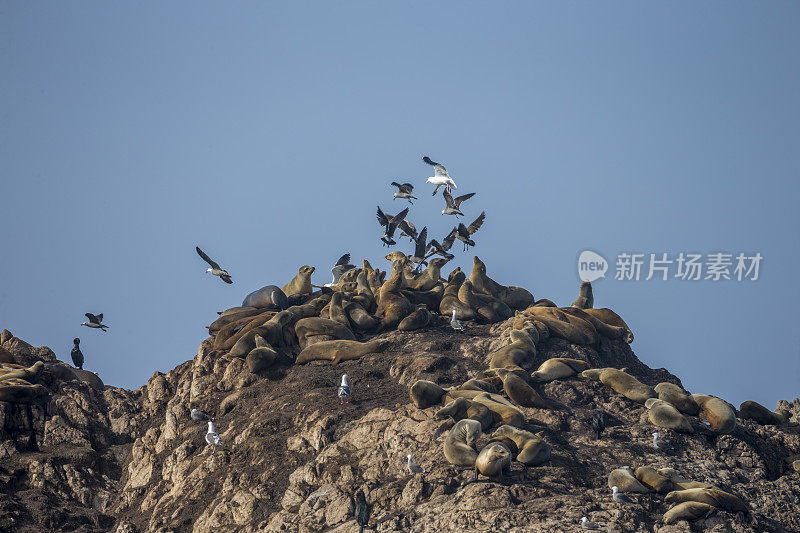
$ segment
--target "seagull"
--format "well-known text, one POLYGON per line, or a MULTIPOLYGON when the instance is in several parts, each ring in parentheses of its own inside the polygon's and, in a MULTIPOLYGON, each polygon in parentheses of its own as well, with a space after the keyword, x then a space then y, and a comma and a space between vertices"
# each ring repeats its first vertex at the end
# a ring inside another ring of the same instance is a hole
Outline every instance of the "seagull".
POLYGON ((75 337, 74 341, 74 346, 71 352, 71 357, 73 362, 76 367, 82 370, 84 362, 84 357, 79 347, 80 339, 75 337))
POLYGON ((653 447, 661 451, 665 451, 675 449, 669 443, 659 438, 659 434, 657 431, 652 433, 653 439, 653 447))
POLYGON ((340 400, 340 404, 344 402, 344 398, 348 398, 348 402, 351 395, 351 390, 349 386, 348 380, 348 376, 346 373, 341 376, 341 384, 338 389, 338 396, 340 400))
POLYGON ((443 215, 447 215, 464 216, 459 207, 462 202, 474 196, 476 193, 470 193, 453 198, 453 197, 447 188, 444 189, 443 194, 446 204, 446 208, 440 213, 443 215))
POLYGON ((485 218, 485 212, 482 212, 469 226, 465 226, 461 222, 458 227, 453 229, 456 238, 464 243, 464 252, 471 246, 475 246, 475 242, 470 237, 479 230, 483 223, 485 218))
POLYGON ((198 247, 196 245, 196 250, 200 257, 212 267, 206 270, 206 272, 216 276, 219 276, 221 280, 228 284, 233 284, 232 280, 228 272, 220 267, 219 264, 214 261, 198 247))
POLYGON ((393 199, 402 198, 408 199, 409 203, 413 205, 412 199, 418 199, 411 194, 414 188, 412 184, 408 183, 401 184, 396 182, 392 182, 391 185, 398 188, 398 192, 394 193, 393 199))
POLYGON ((200 410, 192 407, 190 415, 192 420, 199 421, 211 421, 211 418, 207 414, 200 410))
POLYGON ((366 501, 363 491, 359 489, 355 498, 355 519, 359 527, 359 533, 363 533, 364 528, 367 526, 369 520, 370 508, 366 501))
POLYGON ((435 195, 440 186, 444 185, 448 188, 457 188, 456 184, 450 177, 445 167, 438 163, 431 160, 427 155, 422 158, 425 163, 434 167, 435 176, 427 178, 426 183, 434 183, 436 186, 432 195, 435 195))
POLYGON ((425 258, 430 257, 433 255, 437 254, 449 260, 453 259, 455 256, 448 252, 452 246, 456 237, 456 231, 451 231, 443 240, 441 244, 433 238, 429 244, 429 250, 431 250, 425 258))
POLYGON ((324 287, 331 287, 339 283, 341 276, 346 272, 355 268, 355 265, 348 264, 351 258, 350 253, 346 253, 340 257, 334 266, 331 271, 333 275, 333 280, 329 283, 324 285, 324 287))
POLYGON ((408 207, 393 217, 390 217, 383 213, 379 206, 377 212, 377 217, 380 225, 385 227, 384 233, 381 239, 387 246, 397 244, 392 238, 399 223, 404 219, 408 212, 408 207))
POLYGON ((614 501, 622 506, 625 505, 631 505, 636 502, 624 494, 619 492, 618 486, 612 486, 612 497, 614 501))
POLYGON ((596 438, 598 441, 601 437, 602 432, 606 427, 605 418, 603 412, 598 412, 592 416, 591 421, 591 425, 596 434, 596 438))
POLYGON ((398 227, 401 231, 400 237, 404 236, 409 238, 411 242, 415 242, 414 241, 418 235, 414 224, 404 218, 398 225, 398 227))
POLYGON ((105 332, 108 327, 102 323, 103 318, 103 314, 94 315, 90 313, 85 313, 85 315, 89 320, 89 322, 80 323, 81 325, 96 329, 100 329, 105 332))
POLYGON ((427 227, 424 227, 415 240, 415 252, 407 258, 416 265, 415 271, 418 272, 421 265, 426 262, 425 259, 428 247, 427 242, 427 227))
POLYGON ((206 442, 213 447, 213 453, 216 454, 216 446, 223 446, 220 436, 216 433, 213 421, 209 420, 208 423, 208 429, 207 433, 205 437, 206 442))
POLYGON ((453 329, 454 330, 459 331, 463 331, 464 329, 463 325, 462 324, 457 318, 457 310, 454 308, 452 311, 452 316, 450 324, 453 329))
POLYGON ((584 529, 595 530, 599 530, 599 525, 593 522, 589 521, 587 517, 583 516, 581 519, 581 527, 584 529))
POLYGON ((413 461, 412 454, 407 454, 407 461, 406 468, 411 472, 415 474, 419 473, 423 474, 427 471, 413 461))

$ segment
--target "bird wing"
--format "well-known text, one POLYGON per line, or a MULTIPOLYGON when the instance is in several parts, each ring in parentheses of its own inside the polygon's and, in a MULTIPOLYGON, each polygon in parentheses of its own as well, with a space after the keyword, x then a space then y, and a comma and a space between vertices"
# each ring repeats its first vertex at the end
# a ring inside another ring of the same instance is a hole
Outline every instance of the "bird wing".
POLYGON ((477 232, 483 224, 485 217, 485 212, 483 212, 466 228, 469 235, 471 235, 477 232))
POLYGON ((457 228, 458 236, 462 237, 463 238, 468 239, 470 235, 467 227, 462 223, 460 223, 457 228))
POLYGON ((454 202, 454 206, 457 207, 464 201, 474 196, 476 194, 474 193, 468 193, 455 198, 453 201, 454 202))
POLYGON ((389 222, 389 221, 388 217, 384 214, 380 207, 378 205, 377 212, 377 218, 379 222, 380 225, 384 226, 388 226, 389 222))
POLYGON ((103 313, 99 313, 101 314, 96 315, 96 319, 98 323, 98 324, 102 323, 103 317, 103 313))
POLYGON ((390 223, 395 226, 399 224, 405 217, 408 214, 409 208, 406 208, 399 213, 391 218, 390 223))
POLYGON ((427 156, 423 156, 422 160, 427 164, 435 167, 437 166, 441 166, 439 163, 435 162, 432 160, 427 156))
POLYGON ((397 187, 401 192, 404 186, 399 183, 394 181, 390 183, 392 184, 390 185, 397 187))
POLYGON ((444 251, 448 251, 452 246, 455 240, 458 229, 453 227, 453 230, 444 238, 442 242, 442 246, 441 246, 444 251))
POLYGON ((456 208, 456 205, 454 204, 454 200, 451 194, 446 187, 443 192, 443 195, 446 202, 446 207, 449 208, 456 208))
POLYGON ((415 253, 415 257, 420 258, 424 258, 427 248, 427 227, 424 227, 421 231, 416 239, 415 253))
POLYGON ((89 319, 90 323, 100 323, 100 320, 94 315, 90 313, 85 313, 85 316, 89 319))
POLYGON ((348 264, 351 258, 351 257, 350 253, 346 253, 340 257, 337 261, 334 266, 343 266, 348 264))
POLYGON ((196 245, 196 250, 200 257, 209 264, 212 268, 216 269, 220 269, 220 266, 215 262, 206 254, 198 247, 196 245))
POLYGON ((417 234, 416 229, 412 223, 404 219, 398 225, 400 230, 410 237, 416 240, 417 234))
POLYGON ((408 183, 403 183, 405 184, 402 184, 403 189, 405 189, 404 192, 406 192, 410 193, 413 191, 414 187, 412 184, 408 183))

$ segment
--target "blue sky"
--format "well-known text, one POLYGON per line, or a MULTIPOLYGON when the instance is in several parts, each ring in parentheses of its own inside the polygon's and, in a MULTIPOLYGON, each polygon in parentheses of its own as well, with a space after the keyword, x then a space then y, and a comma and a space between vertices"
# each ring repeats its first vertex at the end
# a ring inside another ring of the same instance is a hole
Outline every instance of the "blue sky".
MULTIPOLYGON (((4 2, 0 2, 0 221, 3 236, 0 266, 0 325, 33 344, 50 346, 67 361, 74 336, 81 336, 87 366, 111 385, 134 387, 192 357, 217 311, 240 304, 245 294, 265 284, 285 284, 303 263, 317 266, 316 283, 329 282, 329 266, 345 250, 385 267, 374 210, 377 204, 393 214, 404 206, 391 198, 393 180, 412 181, 421 193, 408 218, 440 238, 453 226, 424 182, 431 170, 419 160, 425 154, 446 164, 462 191, 478 194, 464 206, 468 220, 487 212, 475 249, 496 281, 528 287, 537 296, 568 306, 578 290, 577 256, 588 248, 614 262, 618 253, 760 253, 764 256, 758 281, 618 281, 610 274, 595 284, 595 305, 614 308, 636 332, 635 352, 648 366, 669 368, 693 392, 719 395, 735 404, 751 398, 771 407, 800 393, 800 291, 795 277, 800 258, 798 199, 800 6, 790 2, 608 3, 447 2, 237 3, 234 8, 217 3, 4 2), (232 273, 232 287, 206 275, 193 247, 198 244, 232 273), (85 311, 105 313, 108 334, 80 327, 85 311)), ((452 266, 471 267, 471 255, 459 252, 452 266)))

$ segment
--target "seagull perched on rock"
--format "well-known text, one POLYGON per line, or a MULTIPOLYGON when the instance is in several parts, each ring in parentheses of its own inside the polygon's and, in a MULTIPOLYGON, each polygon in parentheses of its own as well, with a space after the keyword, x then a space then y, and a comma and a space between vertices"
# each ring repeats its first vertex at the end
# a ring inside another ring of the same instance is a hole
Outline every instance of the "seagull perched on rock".
POLYGON ((350 253, 346 253, 341 256, 335 264, 331 271, 333 275, 333 280, 329 283, 324 285, 324 287, 331 287, 338 284, 341 277, 344 273, 355 268, 355 266, 349 263, 351 257, 350 253))
POLYGON ((585 516, 584 515, 581 519, 581 526, 583 529, 594 530, 599 530, 599 525, 591 521, 589 521, 587 517, 585 516))
POLYGON ((453 329, 454 330, 459 331, 463 331, 464 329, 463 325, 462 324, 457 318, 457 310, 454 308, 452 311, 452 316, 450 324, 453 329))
POLYGON ((461 222, 458 227, 453 229, 455 238, 456 238, 464 243, 464 252, 471 246, 475 246, 475 242, 470 237, 479 230, 483 223, 485 218, 485 212, 483 212, 468 226, 466 226, 461 222))
POLYGON ((96 315, 89 313, 85 313, 85 315, 89 320, 89 322, 80 323, 81 325, 96 329, 100 329, 105 332, 108 327, 102 323, 103 317, 103 313, 96 315))
POLYGON ((213 447, 213 453, 216 454, 216 447, 223 445, 222 441, 220 437, 216 432, 213 421, 209 420, 208 423, 208 430, 205 437, 206 442, 213 447))
POLYGON ((80 338, 75 338, 73 342, 74 342, 74 346, 71 352, 71 357, 75 366, 80 369, 83 369, 84 357, 81 351, 79 346, 80 342, 80 338))
POLYGON ((621 506, 628 505, 632 505, 636 502, 624 494, 619 492, 618 486, 612 486, 612 496, 613 500, 621 506))
POLYGON ((408 213, 408 208, 403 210, 395 216, 389 217, 378 207, 377 210, 377 217, 380 225, 386 227, 381 238, 382 242, 388 246, 396 244, 392 237, 398 225, 405 217, 408 213))
POLYGON ((423 474, 427 472, 419 465, 414 462, 412 458, 412 454, 407 454, 407 461, 406 468, 411 472, 415 474, 419 473, 423 474))
POLYGON ((198 247, 196 245, 196 250, 199 256, 210 265, 211 268, 207 268, 206 272, 219 277, 223 281, 228 284, 233 284, 232 280, 228 272, 220 267, 219 264, 214 261, 198 247))
POLYGON ((412 199, 418 199, 411 194, 414 188, 412 184, 408 183, 401 184, 396 182, 392 182, 391 185, 398 188, 398 192, 394 193, 393 199, 402 198, 408 199, 409 203, 413 205, 412 199))
POLYGON ((359 489, 355 498, 355 519, 359 527, 359 533, 363 533, 364 528, 367 526, 369 520, 370 508, 364 495, 363 491, 359 489))
POLYGON ((461 203, 475 195, 475 193, 470 193, 453 198, 447 187, 443 192, 443 196, 446 202, 446 208, 440 213, 443 215, 447 215, 464 216, 463 212, 461 212, 460 207, 461 203))
POLYGON ((604 429, 606 428, 605 417, 603 412, 598 412, 592 416, 591 423, 592 428, 595 432, 597 441, 599 440, 604 429))
POLYGON ((652 443, 654 448, 661 451, 666 451, 674 449, 673 446, 659 437, 659 432, 652 432, 653 439, 652 443))
POLYGON ((432 195, 435 195, 440 186, 444 185, 447 189, 451 188, 457 188, 456 184, 450 177, 445 167, 438 163, 431 160, 427 155, 422 158, 425 163, 434 167, 434 176, 427 179, 425 183, 432 183, 436 185, 432 195))
POLYGON ((338 396, 341 404, 345 400, 343 399, 351 397, 351 390, 349 386, 348 380, 348 376, 346 373, 341 376, 341 384, 338 389, 338 396))
POLYGON ((191 419, 197 421, 203 421, 207 422, 212 420, 207 414, 200 410, 192 407, 190 414, 191 419))

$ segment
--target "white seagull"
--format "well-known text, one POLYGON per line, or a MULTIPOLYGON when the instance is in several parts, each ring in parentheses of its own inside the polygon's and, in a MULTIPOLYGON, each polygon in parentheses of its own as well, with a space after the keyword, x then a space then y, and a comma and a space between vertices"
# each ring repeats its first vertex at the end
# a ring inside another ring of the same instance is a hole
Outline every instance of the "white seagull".
POLYGON ((412 458, 412 454, 407 454, 407 463, 406 468, 411 472, 415 474, 419 473, 423 474, 427 472, 419 465, 414 462, 412 458))
POLYGON ((667 442, 659 438, 659 434, 657 431, 652 433, 653 439, 653 447, 661 451, 666 451, 674 448, 667 442))
POLYGON ((618 486, 612 486, 612 497, 615 502, 621 505, 631 505, 635 503, 633 500, 624 494, 619 492, 618 486))
POLYGON ((216 447, 223 445, 222 441, 219 435, 216 433, 213 421, 208 421, 208 429, 207 433, 205 437, 206 442, 213 447, 213 452, 216 453, 216 447))
POLYGON ((425 163, 434 167, 434 176, 427 179, 425 183, 434 183, 436 186, 432 195, 435 195, 441 185, 448 187, 457 188, 456 184, 449 175, 445 167, 438 163, 431 160, 427 155, 422 158, 425 163))
POLYGON ((196 251, 201 258, 210 265, 211 268, 207 268, 206 272, 219 277, 223 281, 228 284, 233 284, 231 277, 227 271, 221 268, 219 264, 214 261, 198 247, 196 245, 196 251))
POLYGON ((585 516, 584 515, 581 519, 581 527, 584 529, 595 530, 599 530, 599 525, 593 522, 588 520, 589 519, 585 516))
POLYGON ((338 284, 341 277, 344 273, 355 268, 355 265, 348 264, 351 258, 350 253, 344 253, 337 261, 331 271, 333 275, 333 279, 331 283, 325 284, 324 287, 332 287, 338 284))
POLYGON ((463 331, 464 329, 463 325, 462 324, 457 318, 457 310, 454 308, 452 312, 451 325, 452 328, 457 331, 463 331))
POLYGON ((341 376, 341 384, 338 389, 338 396, 340 400, 340 403, 343 403, 345 397, 349 399, 351 395, 351 390, 349 386, 348 380, 348 376, 346 373, 341 376))

